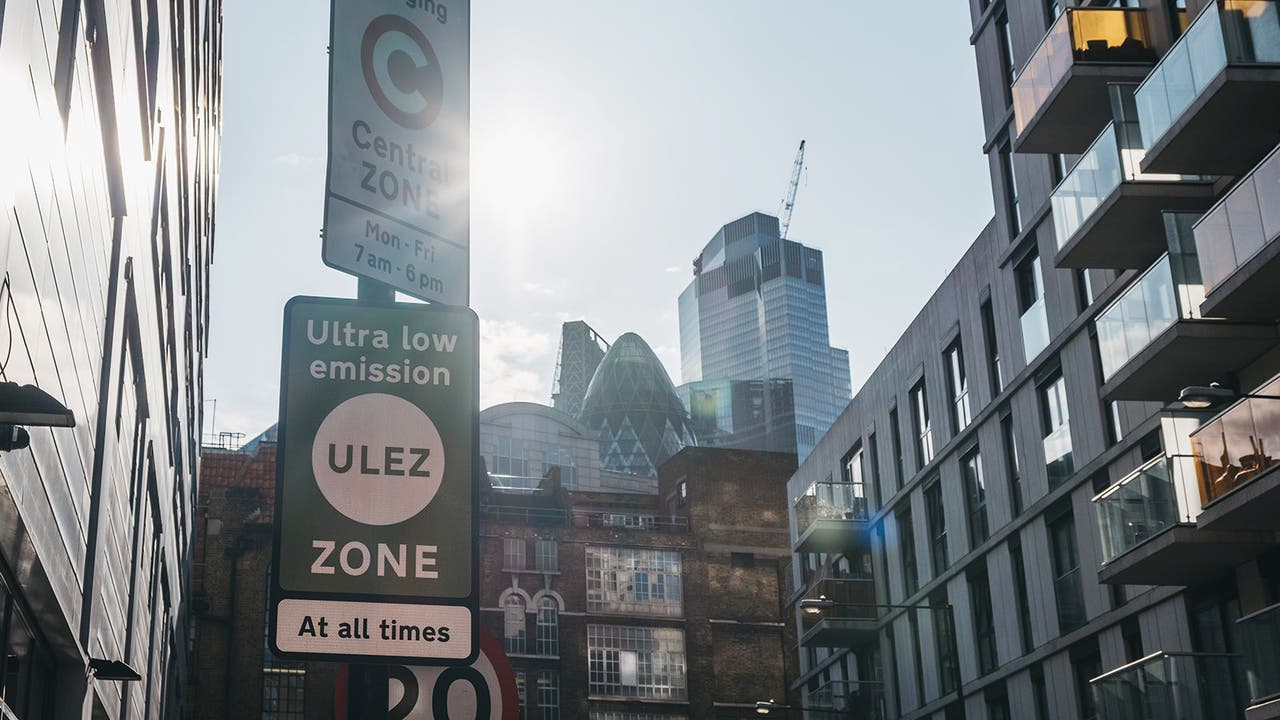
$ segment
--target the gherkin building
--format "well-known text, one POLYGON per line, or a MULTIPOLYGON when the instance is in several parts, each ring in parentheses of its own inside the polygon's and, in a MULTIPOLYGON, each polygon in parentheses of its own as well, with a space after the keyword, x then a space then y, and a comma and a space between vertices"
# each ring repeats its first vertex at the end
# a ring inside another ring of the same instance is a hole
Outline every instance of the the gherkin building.
POLYGON ((608 469, 640 475, 655 476, 658 466, 686 445, 697 445, 689 417, 660 361, 644 340, 633 332, 621 336, 606 353, 590 382, 579 418, 598 438, 602 464, 608 469))

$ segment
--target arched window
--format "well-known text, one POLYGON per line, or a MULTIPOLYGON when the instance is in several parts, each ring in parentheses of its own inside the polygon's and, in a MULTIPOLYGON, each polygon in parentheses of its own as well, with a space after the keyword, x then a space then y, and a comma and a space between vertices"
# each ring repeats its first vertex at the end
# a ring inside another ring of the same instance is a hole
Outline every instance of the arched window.
POLYGON ((538 655, 558 656, 558 617, 559 607, 557 601, 552 597, 548 595, 541 598, 537 611, 536 634, 536 651, 538 655))
POLYGON ((526 641, 527 633, 526 629, 525 606, 523 599, 519 595, 513 594, 506 599, 504 606, 504 631, 505 651, 510 654, 523 654, 526 650, 526 641))

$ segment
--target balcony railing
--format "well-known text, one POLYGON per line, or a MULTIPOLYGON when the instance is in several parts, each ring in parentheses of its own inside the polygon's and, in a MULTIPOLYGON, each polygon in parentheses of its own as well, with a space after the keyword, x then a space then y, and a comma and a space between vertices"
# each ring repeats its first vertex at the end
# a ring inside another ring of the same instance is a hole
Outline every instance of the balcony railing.
MULTIPOLYGON (((1250 482, 1280 462, 1280 400, 1257 398, 1244 398, 1191 434, 1191 440, 1202 504, 1206 506, 1234 489, 1250 482)), ((1252 394, 1261 395, 1280 395, 1280 375, 1252 394)))
POLYGON ((1215 0, 1206 7, 1153 70, 1136 93, 1145 148, 1152 148, 1223 69, 1229 65, 1280 64, 1280 18, 1275 0, 1215 0))
POLYGON ((1237 620, 1238 630, 1236 635, 1242 639, 1244 647, 1246 675, 1251 697, 1251 704, 1257 704, 1280 696, 1280 603, 1237 620))
POLYGON ((1173 263, 1169 254, 1165 254, 1101 313, 1095 322, 1104 381, 1111 379, 1113 375, 1163 332, 1179 320, 1199 318, 1199 304, 1203 299, 1203 287, 1198 281, 1198 264, 1192 255, 1180 254, 1173 263))
POLYGON ((1046 471, 1050 487, 1055 487, 1068 479, 1075 472, 1072 442, 1069 423, 1065 422, 1044 438, 1043 443, 1046 465, 1046 471))
POLYGON ((1028 363, 1047 347, 1050 341, 1045 302, 1043 296, 1023 312, 1020 318, 1025 359, 1028 363))
POLYGON ((1022 132, 1030 120, 1043 105, 1075 63, 1150 63, 1155 61, 1145 11, 1140 9, 1068 9, 1055 22, 1019 73, 1012 88, 1018 134, 1022 132))
POLYGON ((859 720, 887 720, 888 716, 885 701, 883 683, 866 681, 832 681, 822 685, 808 694, 806 706, 811 709, 832 711, 859 720))
POLYGON ((1205 292, 1210 293, 1240 267, 1251 259, 1270 242, 1280 236, 1280 148, 1276 149, 1233 189, 1193 227, 1198 255, 1203 259, 1201 265, 1205 292))
POLYGON ((528 507, 488 503, 482 503, 480 507, 480 516, 483 521, 498 523, 505 523, 529 525, 558 526, 567 526, 568 513, 562 508, 528 507))
POLYGON ((860 483, 832 482, 814 482, 794 503, 796 515, 798 534, 803 535, 817 520, 868 520, 869 510, 864 484, 860 483))
POLYGON ((1161 455, 1142 466, 1093 498, 1100 535, 1104 563, 1109 562, 1177 523, 1193 523, 1200 510, 1199 496, 1196 488, 1194 462, 1190 456, 1167 456, 1161 455))
POLYGON ((1241 709, 1236 696, 1236 677, 1240 659, 1238 655, 1203 653, 1172 653, 1158 652, 1090 680, 1092 690, 1101 720, 1216 720, 1238 717, 1241 709))
POLYGON ((687 530, 689 526, 688 517, 673 515, 662 516, 649 514, 627 513, 617 513, 594 511, 573 511, 572 516, 574 526, 582 528, 601 528, 615 530, 670 531, 680 531, 687 530))
POLYGON ((1132 114, 1132 100, 1123 88, 1133 87, 1112 85, 1113 106, 1124 107, 1126 118, 1110 123, 1081 157, 1054 191, 1051 200, 1058 248, 1064 247, 1123 183, 1206 183, 1208 178, 1198 175, 1142 173, 1139 166, 1145 151, 1138 122, 1132 114))

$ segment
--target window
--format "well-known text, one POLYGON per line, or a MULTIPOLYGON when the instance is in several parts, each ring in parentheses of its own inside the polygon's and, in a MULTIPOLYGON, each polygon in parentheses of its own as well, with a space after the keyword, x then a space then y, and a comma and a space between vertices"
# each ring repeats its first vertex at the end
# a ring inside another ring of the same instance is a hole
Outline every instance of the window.
POLYGON ((519 595, 511 594, 504 603, 504 644, 507 654, 524 654, 526 650, 526 643, 527 633, 524 601, 519 595))
POLYGON ((1036 714, 1035 720, 1050 720, 1046 683, 1042 663, 1037 663, 1031 667, 1030 673, 1029 673, 1035 702, 1036 714))
POLYGON ((1123 427, 1120 409, 1118 401, 1110 401, 1106 403, 1107 429, 1107 435, 1108 447, 1113 446, 1121 441, 1124 436, 1123 427))
POLYGON ((1080 706, 1082 720, 1096 720, 1101 716, 1092 691, 1090 680, 1102 673, 1100 652, 1096 636, 1072 648, 1070 652, 1071 662, 1075 678, 1077 698, 1080 706))
POLYGON ((684 701, 687 697, 685 646, 684 631, 679 629, 665 628, 588 625, 589 694, 601 696, 650 698, 684 701))
POLYGON ((1002 12, 996 19, 1001 67, 1003 75, 1006 105, 1012 105, 1012 84, 1016 77, 1017 71, 1014 61, 1013 41, 1007 12, 1002 12))
POLYGON ((543 596, 539 602, 536 621, 536 651, 538 655, 549 656, 558 656, 558 620, 559 606, 557 601, 551 596, 543 596))
POLYGON ((524 458, 525 452, 523 441, 507 437, 497 437, 496 442, 496 449, 494 461, 494 474, 511 476, 524 477, 528 475, 526 462, 524 458))
POLYGON ((559 720, 560 714, 560 696, 559 675, 557 670, 542 669, 538 671, 537 682, 537 688, 539 715, 539 720, 559 720))
POLYGON ((1079 312, 1083 313, 1091 306, 1095 298, 1089 269, 1080 268, 1075 271, 1076 286, 1079 303, 1079 312))
MULTIPOLYGON (((270 650, 269 638, 270 628, 269 623, 264 623, 263 642, 263 659, 262 707, 261 716, 263 720, 300 720, 304 719, 305 703, 306 665, 302 663, 280 661, 270 650)), ((5 689, 5 702, 10 703, 15 702, 7 686, 5 689)), ((21 712, 20 706, 9 705, 14 711, 21 712)), ((20 663, 19 670, 23 669, 20 663)))
POLYGON ((894 457, 894 465, 896 489, 900 490, 903 486, 905 475, 905 462, 897 407, 892 407, 889 412, 891 435, 894 457))
POLYGON ((833 498, 837 504, 846 496, 853 502, 854 517, 863 518, 868 517, 868 510, 866 496, 866 486, 864 480, 864 463, 861 443, 857 443, 842 459, 842 481, 849 487, 839 488, 832 487, 833 491, 838 490, 841 497, 833 498))
POLYGON ((1023 227, 1020 212, 1020 202, 1019 191, 1014 166, 1012 152, 1007 135, 1001 142, 998 149, 1003 187, 1006 203, 1006 208, 1010 238, 1014 238, 1021 234, 1023 227))
POLYGON ((898 529, 904 588, 904 598, 915 594, 919 588, 918 572, 914 539, 914 529, 910 509, 906 507, 896 515, 898 529))
POLYGON ((556 540, 552 539, 540 539, 536 541, 536 569, 543 572, 558 572, 558 544, 556 540))
POLYGON ((960 340, 958 339, 944 352, 944 361, 946 368, 948 389, 951 400, 950 418, 952 434, 956 435, 970 424, 972 420, 968 389, 960 340))
POLYGON ((1134 662, 1144 657, 1144 651, 1140 625, 1136 616, 1130 616, 1121 622, 1120 628, 1122 640, 1125 652, 1125 662, 1134 662))
POLYGON ((947 534, 941 482, 935 477, 931 484, 925 488, 924 493, 926 508, 926 517, 930 540, 933 577, 937 577, 944 573, 948 566, 947 534))
POLYGON ((1044 299, 1043 277, 1039 255, 1033 255, 1021 261, 1015 270, 1015 281, 1018 296, 1020 319, 1024 349, 1024 358, 1028 363, 1047 347, 1050 340, 1044 299))
POLYGON ((1063 12, 1062 0, 1046 0, 1046 16, 1047 20, 1046 27, 1051 26, 1054 22, 1063 12))
POLYGON ((979 562, 980 570, 970 573, 968 580, 979 674, 984 675, 995 670, 998 663, 992 601, 989 579, 984 560, 979 562))
POLYGON ((1006 468, 1006 473, 1008 478, 1012 511, 1012 516, 1020 515, 1024 508, 1024 497, 1021 482, 1021 471, 1016 434, 1011 414, 1007 413, 1001 417, 1001 427, 1006 468))
POLYGON ((984 698, 987 711, 987 720, 1012 720, 1007 690, 1004 682, 1000 682, 987 689, 984 693, 984 698))
POLYGON ((969 526, 970 544, 972 548, 976 548, 988 539, 990 535, 986 503, 986 494, 980 454, 976 448, 961 459, 961 471, 963 477, 969 526))
POLYGON ((930 595, 928 603, 934 626, 935 649, 938 662, 938 670, 942 694, 945 695, 958 689, 959 685, 959 676, 958 653, 953 612, 948 599, 945 588, 939 588, 930 595))
POLYGON ((526 674, 522 669, 514 671, 518 702, 518 714, 519 720, 528 720, 528 699, 527 678, 526 674))
POLYGON ((873 431, 868 438, 868 448, 869 454, 867 466, 867 471, 870 481, 876 489, 878 500, 881 507, 885 505, 891 494, 882 486, 879 470, 879 461, 878 446, 876 434, 873 431))
POLYGON ((527 545, 524 538, 504 538, 504 570, 511 571, 521 571, 527 569, 527 545))
POLYGON ((1033 629, 1031 623, 1031 613, 1027 588, 1027 578, 1021 543, 1019 538, 1015 537, 1009 544, 1009 550, 1013 575, 1013 590, 1015 603, 1017 607, 1019 627, 1023 654, 1030 653, 1034 648, 1033 629))
POLYGON ((1048 524, 1051 549, 1055 596, 1061 635, 1085 624, 1083 593, 1079 568, 1079 559, 1072 514, 1068 510, 1048 524))
POLYGON ((980 309, 988 363, 989 380, 991 385, 991 397, 993 398, 1000 394, 1004 387, 1004 382, 1001 357, 999 351, 993 307, 991 298, 987 297, 982 303, 980 309))
POLYGON ((1040 405, 1048 482, 1051 488, 1056 487, 1069 478, 1074 472, 1074 465, 1069 420, 1069 413, 1065 381, 1060 370, 1056 370, 1039 385, 1040 405))
POLYGON ((916 695, 922 702, 924 694, 923 645, 921 641, 918 614, 921 610, 913 608, 907 612, 911 644, 908 649, 914 659, 915 671, 916 695))
POLYGON ((596 612, 675 616, 683 615, 681 587, 681 557, 678 551, 615 547, 590 547, 586 548, 587 600, 587 611, 596 612))
POLYGON ((913 431, 917 437, 916 452, 917 470, 923 469, 933 459, 934 453, 933 440, 929 415, 925 382, 922 378, 911 390, 910 395, 913 426, 913 431))
POLYGON ((1186 31, 1189 25, 1189 20, 1187 12, 1187 4, 1186 0, 1166 0, 1167 5, 1170 17, 1172 32, 1172 40, 1175 41, 1186 31))
POLYGON ((556 446, 543 448, 541 468, 539 477, 544 478, 554 469, 559 469, 561 485, 570 488, 576 487, 575 462, 571 453, 568 449, 556 446))

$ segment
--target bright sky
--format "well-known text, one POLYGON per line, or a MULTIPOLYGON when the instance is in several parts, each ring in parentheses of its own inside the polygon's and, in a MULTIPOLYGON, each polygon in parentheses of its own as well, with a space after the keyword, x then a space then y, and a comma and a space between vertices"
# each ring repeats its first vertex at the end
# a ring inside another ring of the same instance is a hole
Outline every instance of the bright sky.
MULTIPOLYGON (((472 304, 482 320, 482 406, 516 399, 548 403, 561 321, 583 318, 609 339, 633 330, 648 340, 679 384, 677 297, 691 277, 691 260, 720 226, 753 210, 777 213, 800 138, 807 139, 808 159, 789 237, 825 251, 832 342, 851 351, 854 388, 866 378, 993 213, 982 139, 975 68, 966 3, 938 0, 912 6, 856 0, 700 0, 686 3, 496 0, 473 0, 472 57, 472 304)), ((321 265, 320 250, 325 164, 328 10, 323 3, 228 0, 225 6, 224 135, 212 291, 212 337, 206 377, 206 429, 257 434, 277 419, 282 305, 295 294, 354 296, 356 280, 321 265)))

